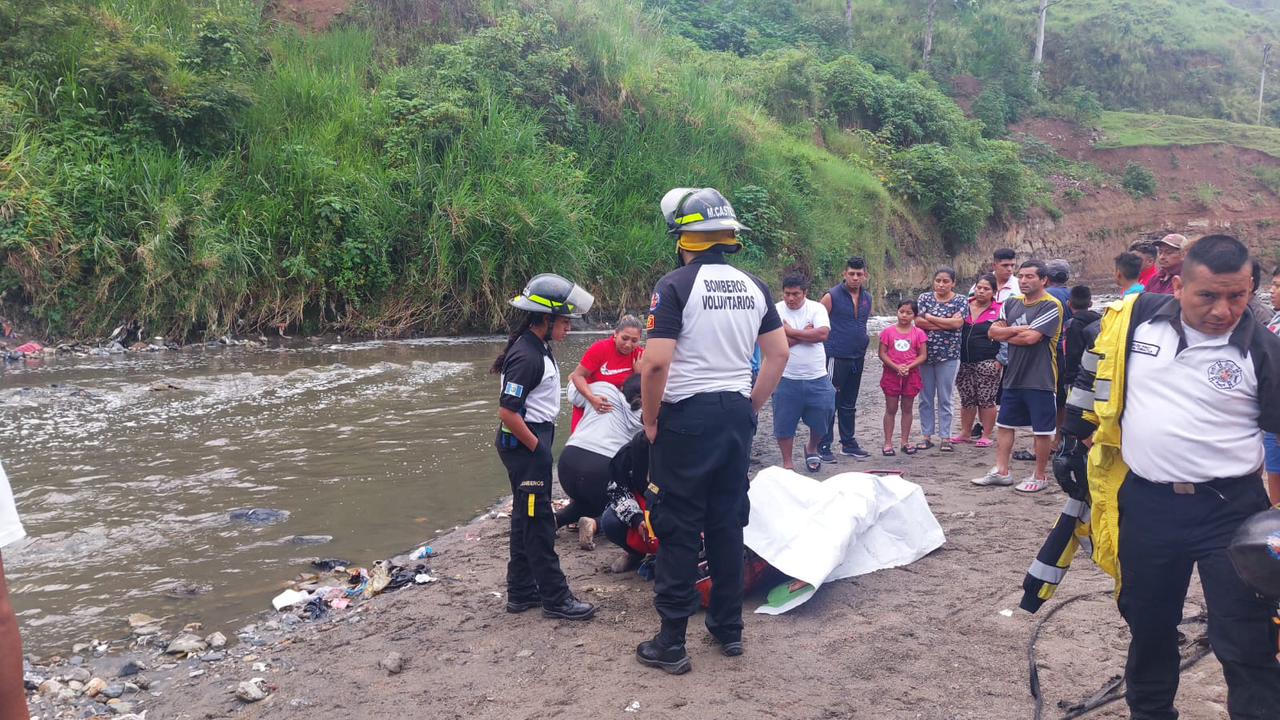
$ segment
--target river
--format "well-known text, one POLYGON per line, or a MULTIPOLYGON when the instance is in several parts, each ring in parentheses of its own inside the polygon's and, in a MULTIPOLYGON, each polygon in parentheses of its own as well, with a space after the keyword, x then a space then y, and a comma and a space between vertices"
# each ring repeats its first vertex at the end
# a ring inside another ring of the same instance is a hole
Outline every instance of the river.
MULTIPOLYGON (((0 386, 0 453, 30 538, 4 551, 6 572, 28 652, 64 652, 75 642, 127 636, 129 612, 169 617, 172 628, 194 620, 227 633, 269 605, 270 597, 318 557, 334 557, 365 564, 403 551, 473 517, 509 490, 504 471, 492 448, 497 381, 486 372, 503 339, 486 337, 351 343, 311 340, 289 341, 277 349, 193 346, 179 351, 33 360, 4 364, 0 386), (288 511, 287 520, 263 526, 229 520, 232 509, 263 508, 288 511), (330 542, 305 546, 289 539, 307 535, 333 536, 330 542)), ((556 350, 565 377, 597 333, 574 334, 556 350)))

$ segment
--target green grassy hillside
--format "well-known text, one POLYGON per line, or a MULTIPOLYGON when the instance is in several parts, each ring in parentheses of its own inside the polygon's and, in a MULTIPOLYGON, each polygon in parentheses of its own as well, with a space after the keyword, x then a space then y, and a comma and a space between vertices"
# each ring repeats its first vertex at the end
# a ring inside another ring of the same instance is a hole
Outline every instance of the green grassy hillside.
POLYGON ((1100 148, 1211 144, 1225 144, 1257 150, 1280 159, 1280 129, 1240 124, 1208 119, 1116 112, 1104 112, 1097 124, 1106 137, 1095 145, 1100 148))
POLYGON ((876 269, 899 252, 898 238, 939 233, 951 244, 970 242, 989 219, 1024 213, 1036 188, 1009 144, 983 140, 972 123, 926 79, 902 80, 849 57, 804 51, 786 57, 748 60, 705 51, 665 30, 663 20, 624 0, 495 2, 370 0, 329 31, 309 35, 275 22, 252 0, 0 0, 0 284, 7 304, 27 307, 55 333, 93 333, 131 319, 171 336, 212 334, 281 324, 385 334, 502 327, 508 298, 536 271, 556 270, 590 285, 606 308, 638 307, 674 256, 655 206, 665 189, 681 185, 715 185, 727 192, 753 232, 741 262, 772 279, 792 265, 828 278, 849 253, 864 253, 876 269))

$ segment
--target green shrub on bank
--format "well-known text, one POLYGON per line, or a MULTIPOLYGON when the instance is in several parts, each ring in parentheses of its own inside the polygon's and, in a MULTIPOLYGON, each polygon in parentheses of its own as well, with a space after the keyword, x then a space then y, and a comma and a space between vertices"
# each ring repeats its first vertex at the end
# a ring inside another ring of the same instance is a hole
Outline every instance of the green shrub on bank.
POLYGON ((1121 179, 1122 187, 1135 199, 1154 196, 1158 188, 1158 183, 1153 173, 1144 166, 1134 161, 1126 163, 1121 179))

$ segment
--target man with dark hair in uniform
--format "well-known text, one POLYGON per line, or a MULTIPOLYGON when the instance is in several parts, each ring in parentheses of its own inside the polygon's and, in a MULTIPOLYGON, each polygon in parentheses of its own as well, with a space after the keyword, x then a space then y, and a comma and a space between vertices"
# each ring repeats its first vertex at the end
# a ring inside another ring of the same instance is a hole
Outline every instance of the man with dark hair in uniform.
POLYGON ((686 623, 700 605, 696 590, 698 555, 703 542, 712 583, 706 626, 727 657, 742 654, 742 601, 744 577, 743 530, 749 515, 747 471, 755 425, 754 416, 775 390, 789 356, 786 335, 767 286, 757 278, 727 264, 725 256, 742 248, 736 233, 748 229, 738 221, 730 203, 714 188, 670 190, 661 205, 676 243, 681 267, 663 277, 654 288, 648 324, 649 340, 642 363, 642 419, 651 444, 650 482, 646 495, 652 530, 660 542, 655 569, 655 605, 662 622, 657 636, 638 645, 636 655, 640 663, 677 675, 692 669, 685 647, 686 623), (763 358, 755 386, 751 386, 751 357, 758 341, 763 358))
POLYGON ((1209 643, 1220 662, 1227 685, 1227 709, 1232 720, 1275 718, 1280 710, 1280 664, 1277 660, 1277 626, 1270 621, 1274 609, 1243 583, 1229 559, 1228 546, 1234 533, 1247 519, 1269 506, 1259 470, 1263 463, 1262 433, 1280 431, 1280 340, 1254 321, 1248 308, 1252 283, 1248 249, 1234 237, 1214 234, 1192 244, 1173 286, 1173 296, 1149 292, 1127 296, 1110 307, 1073 389, 1061 456, 1071 458, 1088 453, 1087 492, 1074 492, 1090 499, 1094 562, 1117 579, 1119 610, 1132 632, 1125 672, 1126 698, 1134 720, 1174 720, 1180 661, 1178 633, 1193 567, 1198 570, 1208 614, 1209 643))

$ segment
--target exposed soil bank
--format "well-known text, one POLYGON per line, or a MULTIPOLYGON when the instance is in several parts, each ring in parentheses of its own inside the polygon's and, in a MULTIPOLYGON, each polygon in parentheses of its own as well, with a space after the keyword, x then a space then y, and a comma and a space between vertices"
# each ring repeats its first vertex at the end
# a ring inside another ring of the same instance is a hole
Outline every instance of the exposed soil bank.
MULTIPOLYGON (((923 489, 948 538, 946 546, 911 566, 826 585, 811 602, 785 616, 746 615, 747 654, 733 659, 720 656, 695 618, 689 633, 694 672, 677 678, 639 666, 632 657, 635 645, 656 630, 651 585, 631 573, 615 577, 604 570, 615 553, 602 541, 594 552, 582 552, 568 533, 560 538, 561 561, 577 594, 600 605, 595 620, 581 624, 548 620, 533 612, 509 616, 503 602, 507 520, 482 519, 434 543, 443 553, 431 566, 444 580, 417 591, 376 598, 366 605, 359 622, 327 622, 302 628, 294 639, 254 651, 272 662, 266 679, 279 688, 263 701, 247 706, 232 696, 237 683, 260 673, 228 665, 171 686, 148 706, 150 720, 213 718, 313 718, 318 716, 436 718, 632 717, 625 709, 638 701, 637 717, 832 718, 1030 718, 1033 706, 1028 690, 1026 643, 1038 618, 1016 610, 1023 574, 1065 498, 1056 488, 1028 498, 1007 489, 978 488, 967 482, 990 466, 989 452, 962 445, 950 456, 934 450, 916 456, 840 462, 822 469, 822 476, 858 469, 900 469, 923 489), (392 650, 407 659, 402 673, 391 675, 377 665, 392 650)), ((1094 595, 1063 610, 1047 623, 1037 645, 1048 718, 1061 716, 1058 703, 1083 701, 1122 671, 1127 636, 1108 591, 1111 581, 1080 558, 1053 604, 1081 593, 1094 595)), ((1178 702, 1185 719, 1225 718, 1225 689, 1217 663, 1210 657, 1185 672, 1178 702)), ((860 436, 868 449, 879 447, 880 400, 874 361, 864 383, 860 436)), ((767 465, 778 460, 766 415, 756 445, 756 460, 767 465)), ((1202 606, 1197 582, 1185 614, 1198 615, 1202 606)), ((1127 717, 1121 702, 1091 717, 1127 717)), ((1202 624, 1182 628, 1191 639, 1203 634, 1202 624)), ((760 598, 748 598, 748 611, 760 598)))

